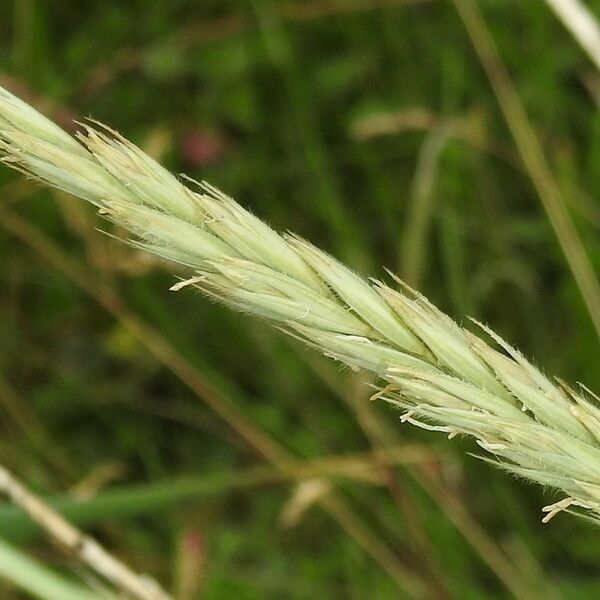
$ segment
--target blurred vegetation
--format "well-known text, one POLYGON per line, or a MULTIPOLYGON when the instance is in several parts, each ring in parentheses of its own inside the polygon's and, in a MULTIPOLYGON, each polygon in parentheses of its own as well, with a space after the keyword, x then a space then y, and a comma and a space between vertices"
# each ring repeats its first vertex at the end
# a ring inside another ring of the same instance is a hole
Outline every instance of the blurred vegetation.
MULTIPOLYGON (((563 514, 542 527, 540 507, 557 499, 553 493, 523 484, 469 456, 478 446, 403 426, 390 408, 370 402, 364 377, 345 372, 272 329, 207 302, 191 292, 169 294, 173 270, 95 231, 107 226, 79 201, 40 188, 0 169, 0 461, 41 494, 87 499, 67 513, 135 569, 152 574, 182 598, 397 598, 403 568, 420 580, 433 598, 594 598, 600 596, 600 543, 594 526, 563 514), (390 466, 387 455, 371 455, 373 448, 392 444, 401 466, 390 466), (348 466, 345 456, 358 454, 368 467, 348 466)), ((597 334, 475 49, 453 2, 440 1, 159 1, 3 0, 0 24, 0 82, 72 131, 72 120, 92 115, 118 129, 173 170, 214 183, 277 228, 300 233, 366 275, 383 276, 383 265, 398 272, 461 323, 468 314, 488 323, 550 373, 600 391, 597 334)), ((481 0, 480 8, 594 266, 600 266, 600 75, 543 1, 481 0)), ((6 508, 0 509, 0 535, 46 565, 73 578, 82 570, 6 508)), ((2 598, 21 597, 0 583, 2 598)), ((600 1, 587 2, 600 15, 600 1)))

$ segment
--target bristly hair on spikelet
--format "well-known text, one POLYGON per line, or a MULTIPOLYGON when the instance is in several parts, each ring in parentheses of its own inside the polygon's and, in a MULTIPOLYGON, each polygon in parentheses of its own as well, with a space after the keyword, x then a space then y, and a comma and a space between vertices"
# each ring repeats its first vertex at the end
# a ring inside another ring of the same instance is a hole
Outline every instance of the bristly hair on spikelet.
POLYGON ((0 87, 0 161, 34 179, 77 196, 95 205, 103 216, 129 231, 136 246, 189 269, 190 278, 171 287, 174 291, 190 285, 233 308, 266 319, 326 355, 356 370, 367 370, 380 378, 381 386, 374 398, 382 398, 403 411, 401 420, 431 430, 472 436, 503 468, 529 480, 564 491, 566 498, 544 509, 544 521, 573 505, 594 520, 600 520, 600 411, 597 398, 582 385, 578 392, 561 382, 548 379, 521 354, 485 326, 477 324, 497 348, 452 321, 419 293, 398 282, 398 290, 376 280, 367 281, 310 243, 292 234, 280 235, 213 186, 185 178, 190 188, 114 130, 94 121, 86 122, 76 140, 19 99, 0 87))

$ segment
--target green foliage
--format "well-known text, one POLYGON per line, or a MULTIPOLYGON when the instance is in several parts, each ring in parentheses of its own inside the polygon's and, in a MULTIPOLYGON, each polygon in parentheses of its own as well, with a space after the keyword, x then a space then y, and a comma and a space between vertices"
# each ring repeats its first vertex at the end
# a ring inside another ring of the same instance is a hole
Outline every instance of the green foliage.
MULTIPOLYGON (((160 1, 86 3, 13 0, 0 23, 0 70, 13 88, 62 123, 89 114, 110 123, 176 171, 212 181, 277 228, 295 230, 368 275, 380 263, 398 271, 402 262, 402 237, 411 206, 419 156, 429 135, 445 119, 458 119, 468 132, 451 138, 441 153, 432 189, 434 206, 427 223, 420 289, 455 318, 467 313, 491 325, 547 371, 599 390, 598 339, 528 176, 524 173, 494 97, 452 4, 427 2, 300 18, 302 4, 160 1), (416 108, 434 116, 429 126, 405 125, 388 134, 358 140, 353 133, 358 122, 382 113, 405 114, 416 108)), ((22 184, 1 169, 0 264, 3 291, 0 306, 0 461, 41 492, 63 492, 94 473, 113 467, 103 488, 135 483, 151 489, 165 478, 230 472, 262 461, 116 319, 28 243, 17 239, 2 211, 16 213, 45 233, 91 277, 116 293, 181 352, 209 383, 300 458, 367 450, 370 441, 341 397, 366 401, 354 379, 271 330, 188 294, 167 294, 171 276, 92 231, 100 222, 46 191, 22 184)), ((121 520, 117 510, 94 522, 94 533, 129 564, 176 586, 179 539, 188 531, 199 531, 206 548, 202 566, 203 598, 397 597, 397 586, 325 515, 312 508, 293 530, 278 528, 278 516, 293 487, 284 483, 273 488, 229 491, 121 520)), ((599 79, 585 56, 542 2, 481 2, 490 29, 547 153, 595 266, 600 261, 598 190, 600 124, 592 83, 599 79)), ((443 458, 440 480, 509 554, 540 598, 544 580, 563 598, 594 598, 600 590, 595 573, 600 554, 596 530, 563 515, 541 527, 539 507, 556 499, 464 456, 454 440, 437 447, 443 458)), ((441 579, 452 598, 508 598, 510 593, 434 501, 400 472, 401 487, 415 502, 441 579)), ((418 571, 419 556, 410 537, 410 522, 385 489, 354 485, 343 491, 368 525, 418 571)), ((438 437, 397 424, 404 440, 430 445, 438 437)), ((390 420, 388 409, 367 407, 390 420)))

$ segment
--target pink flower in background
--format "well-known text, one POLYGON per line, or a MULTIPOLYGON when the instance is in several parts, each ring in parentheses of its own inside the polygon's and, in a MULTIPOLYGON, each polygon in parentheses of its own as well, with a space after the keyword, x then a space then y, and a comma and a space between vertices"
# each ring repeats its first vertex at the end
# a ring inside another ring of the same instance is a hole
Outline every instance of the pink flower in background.
POLYGON ((180 141, 180 145, 182 157, 186 165, 192 167, 197 167, 204 166, 215 163, 223 156, 226 144, 223 138, 216 132, 204 129, 196 129, 185 132, 182 136, 180 141))

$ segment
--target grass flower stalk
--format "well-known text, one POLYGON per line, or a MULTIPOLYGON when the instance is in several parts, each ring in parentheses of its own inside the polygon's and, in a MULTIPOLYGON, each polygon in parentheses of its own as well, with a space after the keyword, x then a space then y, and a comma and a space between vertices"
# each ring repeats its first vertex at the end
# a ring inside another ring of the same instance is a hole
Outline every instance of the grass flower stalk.
POLYGON ((382 398, 402 410, 401 421, 454 436, 461 434, 472 436, 487 454, 487 459, 519 476, 563 491, 565 498, 543 509, 547 520, 560 511, 574 507, 594 520, 600 520, 600 411, 597 397, 581 385, 577 390, 547 377, 521 354, 485 326, 475 322, 482 336, 477 336, 454 322, 420 294, 397 280, 394 288, 379 280, 366 280, 299 236, 278 233, 213 186, 176 177, 119 134, 94 120, 82 125, 76 140, 6 90, 0 89, 0 161, 34 179, 77 196, 95 205, 103 216, 129 232, 133 245, 188 268, 191 278, 174 284, 173 291, 191 286, 234 309, 266 319, 326 355, 354 369, 372 372, 382 383, 374 398, 382 398))

